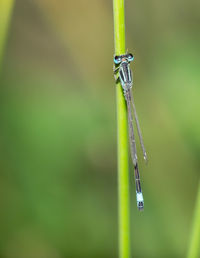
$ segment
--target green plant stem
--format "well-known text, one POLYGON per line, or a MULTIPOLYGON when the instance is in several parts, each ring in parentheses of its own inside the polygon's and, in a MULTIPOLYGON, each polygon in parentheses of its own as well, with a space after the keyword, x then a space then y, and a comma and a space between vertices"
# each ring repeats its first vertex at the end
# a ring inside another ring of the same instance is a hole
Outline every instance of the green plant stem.
MULTIPOLYGON (((117 110, 117 125, 118 133, 117 131, 118 154, 118 196, 119 230, 119 258, 130 258, 130 236, 129 213, 129 179, 128 156, 128 146, 127 123, 127 113, 125 101, 123 94, 121 85, 118 83, 116 86, 117 110)), ((125 28, 124 5, 124 0, 113 0, 114 26, 115 55, 125 54, 125 28)))
POLYGON ((9 26, 11 16, 14 3, 14 0, 0 0, 0 70, 1 68, 4 51, 5 44, 6 42, 7 34, 9 26))
POLYGON ((191 238, 188 255, 188 258, 196 258, 200 257, 200 183, 199 181, 199 185, 197 197, 195 211, 194 215, 193 226, 192 231, 191 238))

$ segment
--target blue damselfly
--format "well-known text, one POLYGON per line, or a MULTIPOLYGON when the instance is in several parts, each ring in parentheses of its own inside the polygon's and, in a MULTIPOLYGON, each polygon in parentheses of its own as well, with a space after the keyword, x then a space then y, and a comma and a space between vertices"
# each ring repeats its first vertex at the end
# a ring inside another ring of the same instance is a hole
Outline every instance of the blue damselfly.
POLYGON ((139 172, 138 167, 138 162, 134 132, 133 123, 132 112, 133 109, 133 112, 136 124, 137 131, 139 136, 139 140, 142 148, 143 154, 145 161, 147 161, 147 156, 143 141, 143 140, 140 127, 138 118, 131 89, 133 85, 132 73, 130 67, 130 62, 134 60, 134 59, 133 55, 129 53, 129 54, 114 56, 114 74, 116 81, 120 81, 123 91, 126 102, 127 107, 128 119, 129 137, 130 143, 130 148, 131 156, 134 167, 134 171, 136 188, 136 192, 137 206, 140 211, 144 208, 144 201, 142 192, 139 172), (118 72, 119 76, 116 76, 118 72), (132 111, 131 109, 131 103, 132 105, 132 111))

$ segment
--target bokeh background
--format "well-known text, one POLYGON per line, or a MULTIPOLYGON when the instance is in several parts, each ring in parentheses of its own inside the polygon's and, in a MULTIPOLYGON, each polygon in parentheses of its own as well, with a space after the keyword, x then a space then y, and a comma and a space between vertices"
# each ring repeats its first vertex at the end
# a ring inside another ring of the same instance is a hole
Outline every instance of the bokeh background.
MULTIPOLYGON (((0 91, 0 258, 72 258, 85 257, 105 258, 118 257, 117 214, 116 95, 112 69, 114 51, 112 1, 102 0, 69 1, 63 0, 17 0, 14 4, 1 68, 0 91)), ((148 167, 143 163, 142 154, 139 148, 140 167, 145 203, 145 210, 142 214, 137 211, 132 167, 130 165, 131 217, 131 244, 133 257, 143 258, 172 257, 185 257, 188 249, 199 179, 200 161, 199 157, 200 149, 200 47, 200 2, 195 0, 141 1, 126 0, 126 37, 128 50, 134 54, 135 60, 132 66, 134 77, 134 93, 137 110, 149 159, 148 167)))

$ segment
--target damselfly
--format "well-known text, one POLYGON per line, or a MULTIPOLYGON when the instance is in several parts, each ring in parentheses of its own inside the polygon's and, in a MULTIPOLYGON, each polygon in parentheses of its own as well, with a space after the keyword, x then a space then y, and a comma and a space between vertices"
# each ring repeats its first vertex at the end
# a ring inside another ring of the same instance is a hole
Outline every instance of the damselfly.
POLYGON ((133 54, 128 54, 116 56, 114 58, 114 74, 116 81, 119 80, 121 84, 126 102, 127 107, 128 119, 129 136, 130 144, 130 148, 131 156, 134 167, 135 176, 136 192, 137 206, 140 211, 144 208, 144 201, 142 192, 139 172, 138 167, 138 162, 134 132, 133 123, 132 112, 133 109, 133 112, 136 124, 137 131, 139 136, 139 140, 142 148, 143 154, 145 161, 147 161, 147 156, 143 141, 143 140, 136 110, 132 93, 131 89, 133 84, 132 73, 130 69, 130 62, 134 60, 133 54), (119 72, 119 76, 115 75, 119 72), (131 104, 132 106, 132 111, 131 109, 131 104))

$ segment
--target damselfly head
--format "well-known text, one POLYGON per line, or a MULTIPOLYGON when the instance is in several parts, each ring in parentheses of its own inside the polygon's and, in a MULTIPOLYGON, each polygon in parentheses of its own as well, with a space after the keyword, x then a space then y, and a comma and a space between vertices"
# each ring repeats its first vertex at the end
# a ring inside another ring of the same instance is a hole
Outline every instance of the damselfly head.
POLYGON ((125 61, 130 62, 134 60, 134 58, 132 54, 130 53, 123 55, 118 55, 114 57, 114 62, 117 66, 118 65, 122 62, 125 61))

